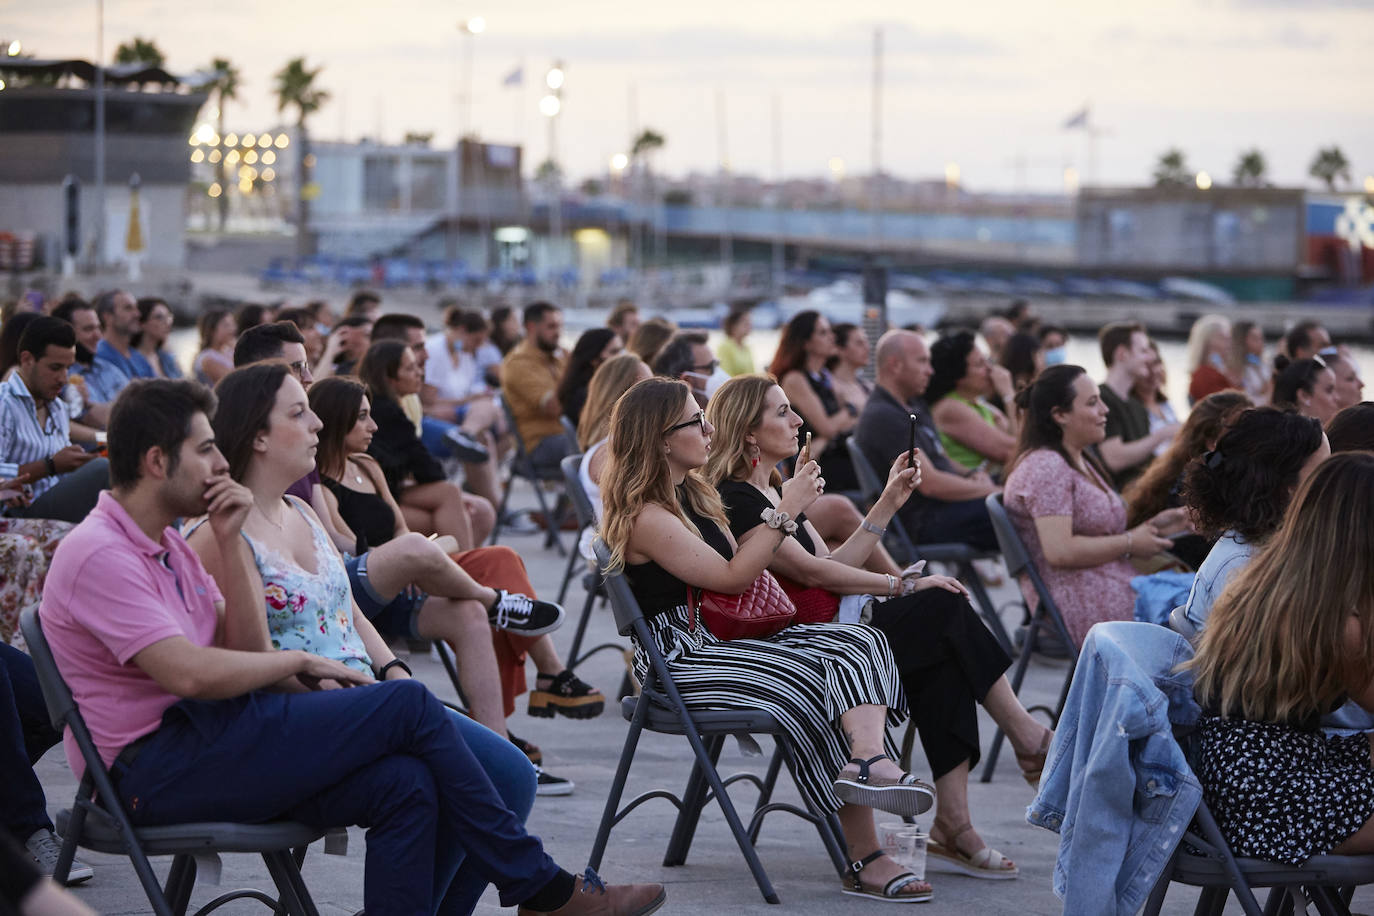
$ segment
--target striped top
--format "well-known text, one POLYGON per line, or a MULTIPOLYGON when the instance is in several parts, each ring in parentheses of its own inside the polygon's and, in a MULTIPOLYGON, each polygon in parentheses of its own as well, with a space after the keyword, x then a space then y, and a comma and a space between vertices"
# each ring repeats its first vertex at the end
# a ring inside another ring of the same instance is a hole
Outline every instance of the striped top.
MULTIPOLYGON (((0 387, 0 480, 15 477, 21 464, 46 459, 70 444, 68 411, 65 402, 59 398, 48 402, 46 424, 39 425, 35 401, 17 370, 0 387)), ((58 482, 57 476, 47 476, 32 483, 33 497, 38 497, 58 482)))

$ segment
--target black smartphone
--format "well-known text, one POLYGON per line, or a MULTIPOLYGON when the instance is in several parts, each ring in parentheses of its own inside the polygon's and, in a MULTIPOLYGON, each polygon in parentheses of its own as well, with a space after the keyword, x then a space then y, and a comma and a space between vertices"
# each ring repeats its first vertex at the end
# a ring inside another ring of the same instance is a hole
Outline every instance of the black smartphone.
POLYGON ((918 419, 915 414, 909 414, 909 463, 912 468, 916 467, 916 434, 918 419))

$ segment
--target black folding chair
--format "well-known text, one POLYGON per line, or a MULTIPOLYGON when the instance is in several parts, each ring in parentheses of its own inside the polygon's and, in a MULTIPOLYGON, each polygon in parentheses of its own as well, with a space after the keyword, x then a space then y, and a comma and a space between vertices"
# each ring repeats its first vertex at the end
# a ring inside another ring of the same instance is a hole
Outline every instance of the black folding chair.
MULTIPOLYGON (((1029 661, 1042 630, 1052 630, 1058 637, 1069 656, 1070 664, 1065 674, 1058 703, 1053 710, 1046 707, 1031 707, 1048 713, 1053 726, 1057 724, 1067 698, 1078 656, 1078 650, 1068 631, 1061 612, 1035 566, 1023 541, 1008 516, 1000 494, 990 494, 985 500, 1004 561, 1013 580, 1025 575, 1032 584, 1038 599, 1037 609, 1028 622, 1023 646, 1010 682, 1013 691, 1019 695, 1029 661)), ((982 783, 991 781, 1004 736, 1000 728, 995 733, 981 777, 982 783)))
POLYGON ((1246 916, 1272 916, 1279 913, 1305 912, 1309 901, 1322 916, 1350 916, 1349 904, 1355 887, 1374 883, 1374 856, 1317 855, 1298 866, 1234 856, 1204 800, 1200 801, 1198 810, 1155 885, 1142 912, 1144 916, 1159 916, 1170 884, 1175 883, 1202 888, 1194 916, 1221 916, 1230 895, 1234 894, 1246 916), (1255 888, 1271 888, 1263 910, 1255 897, 1255 888))
MULTIPOLYGON (((998 558, 998 552, 980 550, 970 545, 955 542, 916 544, 898 516, 894 515, 887 527, 887 544, 889 551, 905 565, 923 559, 929 562, 945 563, 955 567, 957 577, 969 588, 981 617, 1001 646, 1009 655, 1014 654, 1012 644, 996 607, 972 561, 983 559, 994 560, 998 558)), ((855 438, 851 436, 846 442, 861 490, 864 504, 871 506, 880 496, 885 482, 870 464, 855 438)))
POLYGON ((34 608, 21 614, 21 628, 32 657, 52 723, 56 729, 70 728, 86 766, 72 808, 60 811, 56 823, 64 841, 53 878, 64 883, 78 847, 104 853, 129 857, 154 913, 160 916, 179 916, 187 910, 199 867, 219 875, 219 853, 260 853, 279 894, 278 900, 259 890, 243 889, 224 893, 197 910, 197 915, 208 913, 235 899, 253 899, 290 916, 319 916, 299 870, 307 845, 325 836, 325 853, 345 854, 348 834, 342 827, 327 831, 288 821, 257 824, 210 822, 134 828, 119 801, 109 772, 55 662, 34 608), (174 856, 165 887, 160 887, 148 857, 174 856))
MULTIPOLYGON (((597 598, 606 596, 604 582, 598 567, 583 574, 583 583, 586 588, 586 596, 567 658, 567 667, 571 670, 583 661, 600 651, 607 650, 623 653, 625 646, 610 642, 600 644, 584 653, 580 651, 589 622, 590 616, 597 598)), ((565 480, 565 487, 581 527, 585 530, 595 528, 595 511, 589 496, 583 488, 579 474, 583 456, 579 454, 565 457, 560 464, 565 480)), ((564 586, 571 577, 575 562, 582 562, 581 554, 574 548, 564 586)))
POLYGON ((524 479, 530 483, 546 524, 545 548, 553 546, 561 557, 566 552, 560 534, 563 517, 562 510, 556 514, 550 510, 544 489, 546 483, 562 481, 562 475, 558 468, 537 468, 530 459, 511 408, 503 395, 498 395, 498 400, 505 415, 514 445, 508 477, 491 536, 491 545, 497 543, 507 512, 511 489, 517 479, 524 479))
MULTIPOLYGON (((603 577, 620 633, 634 636, 649 658, 650 668, 639 698, 622 699, 622 714, 631 723, 589 859, 590 867, 599 868, 612 828, 639 805, 653 798, 667 798, 679 811, 665 856, 664 866, 684 865, 703 807, 713 798, 717 801, 766 902, 780 902, 759 859, 755 846, 765 815, 774 811, 787 811, 814 824, 838 874, 846 875, 847 867, 838 817, 770 800, 782 765, 796 772, 791 739, 774 717, 765 712, 748 710, 690 710, 684 702, 648 628, 640 608, 622 574, 603 577), (620 808, 628 774, 642 731, 686 735, 696 760, 681 798, 665 790, 647 791, 620 808), (744 772, 722 779, 716 765, 727 736, 771 735, 776 748, 764 779, 744 772), (749 781, 759 788, 759 797, 746 829, 725 787, 737 781, 749 781)), ((595 541, 596 562, 605 569, 610 555, 603 542, 595 541)))

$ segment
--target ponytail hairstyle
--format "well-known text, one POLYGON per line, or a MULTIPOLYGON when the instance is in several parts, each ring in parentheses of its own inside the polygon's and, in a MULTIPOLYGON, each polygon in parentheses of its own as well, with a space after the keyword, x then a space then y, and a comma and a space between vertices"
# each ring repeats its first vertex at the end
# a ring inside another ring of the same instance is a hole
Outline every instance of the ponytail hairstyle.
POLYGON ((1276 407, 1296 410, 1298 406, 1297 393, 1301 391, 1309 395, 1313 392, 1319 374, 1328 369, 1325 362, 1319 355, 1294 361, 1283 355, 1277 355, 1274 361, 1273 391, 1272 402, 1276 407))
POLYGON ((612 574, 623 570, 634 524, 646 504, 657 504, 675 515, 689 530, 700 536, 700 531, 688 516, 682 504, 728 531, 728 523, 719 494, 695 470, 688 472, 681 487, 674 487, 664 445, 665 431, 675 422, 688 402, 694 403, 689 385, 679 380, 657 377, 638 382, 618 401, 612 412, 607 446, 608 456, 600 486, 604 505, 598 532, 612 554, 605 572, 612 574))
MULTIPOLYGON (((1017 393, 1014 403, 1021 412, 1022 424, 1016 452, 1008 467, 1004 480, 1026 454, 1039 449, 1047 449, 1057 452, 1072 467, 1072 462, 1063 443, 1063 430, 1054 418, 1054 411, 1068 412, 1072 410, 1075 395, 1074 386, 1078 378, 1087 374, 1082 367, 1068 363, 1045 368, 1033 382, 1017 393)), ((1092 449, 1084 449, 1082 456, 1107 482, 1113 478, 1092 449)))

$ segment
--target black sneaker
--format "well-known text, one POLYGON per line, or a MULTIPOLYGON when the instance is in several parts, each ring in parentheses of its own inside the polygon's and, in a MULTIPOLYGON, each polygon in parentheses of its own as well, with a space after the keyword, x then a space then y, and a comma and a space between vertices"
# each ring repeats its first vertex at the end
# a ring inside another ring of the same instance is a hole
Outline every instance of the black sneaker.
POLYGON ((488 611, 489 620, 492 626, 502 629, 517 632, 525 636, 538 636, 551 632, 561 626, 565 616, 565 610, 557 604, 498 589, 496 602, 488 611))
POLYGON ((489 459, 490 453, 481 443, 460 429, 455 428, 446 432, 443 436, 443 440, 454 456, 462 463, 483 463, 489 459))
MULTIPOLYGON (((54 873, 61 850, 61 844, 51 830, 42 828, 33 833, 25 842, 26 850, 44 876, 51 877, 54 873)), ((81 883, 93 878, 93 869, 89 865, 74 859, 71 865, 66 883, 69 886, 81 883)))
POLYGON ((537 778, 536 796, 564 796, 572 794, 575 787, 573 782, 568 779, 554 776, 536 765, 535 770, 537 778))
POLYGON ((508 732, 508 740, 520 750, 529 759, 531 763, 537 766, 542 763, 542 751, 538 746, 531 743, 508 732))

